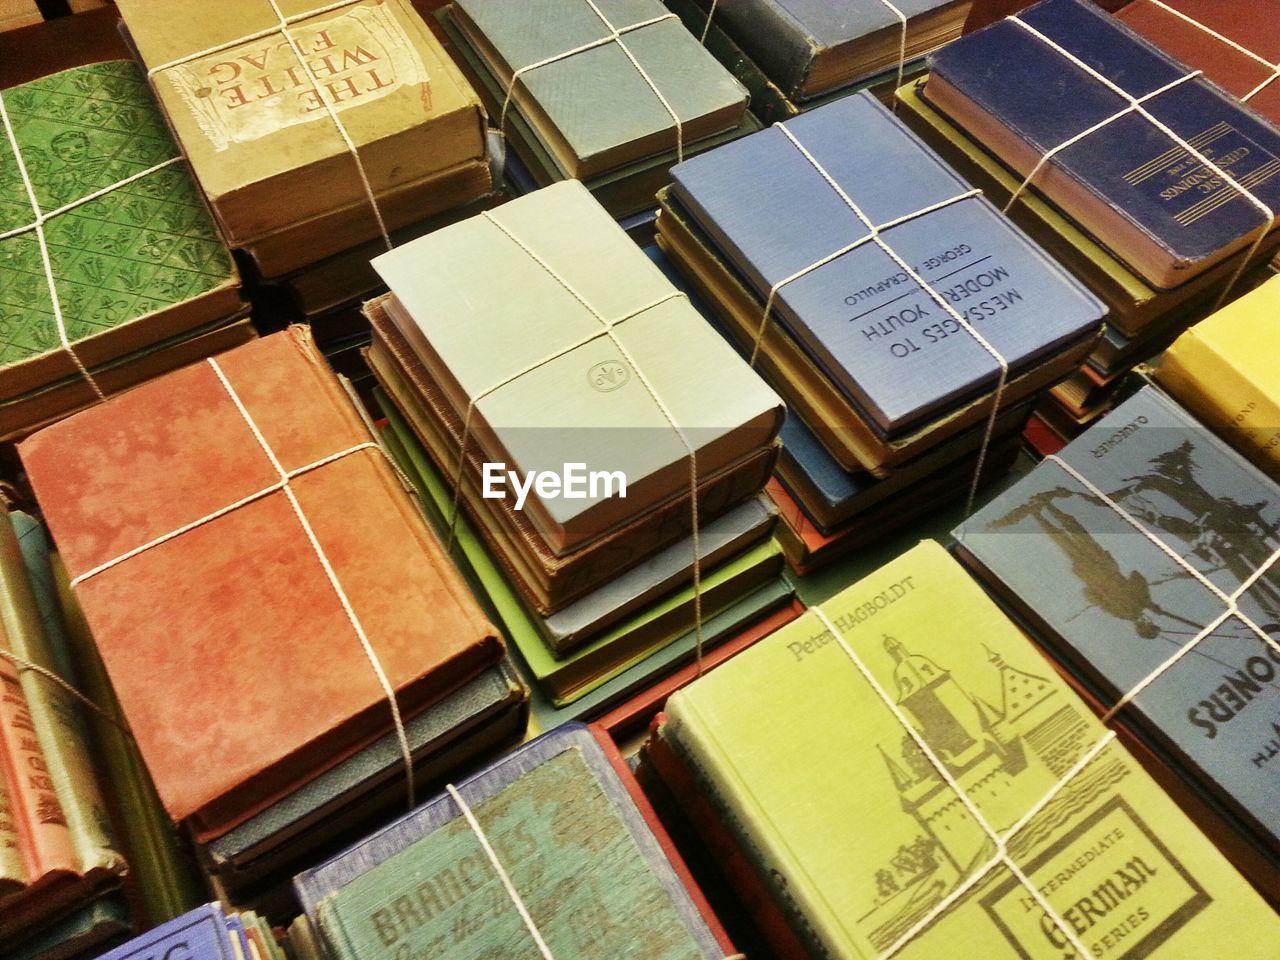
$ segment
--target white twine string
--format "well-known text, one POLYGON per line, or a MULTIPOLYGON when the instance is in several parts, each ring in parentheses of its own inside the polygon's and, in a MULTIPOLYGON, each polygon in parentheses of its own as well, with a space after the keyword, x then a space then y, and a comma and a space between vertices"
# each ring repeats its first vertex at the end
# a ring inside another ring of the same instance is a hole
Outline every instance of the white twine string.
POLYGON ((1126 108, 1068 139, 1042 156, 1011 196, 1004 209, 1006 213, 1043 167, 1049 157, 1129 113, 1136 113, 1215 174, 1221 181, 1242 196, 1263 214, 1264 220, 1254 239, 1220 293, 1212 309, 1216 310, 1221 306, 1276 223, 1277 217, 1275 212, 1193 144, 1178 134, 1143 106, 1146 100, 1179 84, 1200 77, 1201 71, 1195 71, 1142 97, 1136 98, 1048 36, 1015 15, 1007 18, 1054 50, 1074 65, 1128 103, 1126 108))
POLYGON ((605 36, 516 69, 509 80, 500 113, 498 131, 505 134, 506 117, 516 84, 522 76, 532 71, 599 47, 615 43, 652 91, 674 122, 676 136, 677 162, 683 162, 684 156, 683 124, 679 115, 653 79, 629 48, 623 39, 624 34, 668 20, 679 20, 673 12, 618 28, 610 21, 594 0, 584 0, 609 32, 605 36))
MULTIPOLYGON (((477 839, 507 892, 508 898, 517 911, 535 943, 543 960, 554 960, 552 953, 541 934, 528 908, 516 889, 512 879, 498 857, 478 819, 455 785, 447 783, 445 789, 466 820, 473 834, 477 839)), ((723 960, 747 960, 746 954, 736 953, 723 958, 723 960)))
POLYGON ((485 832, 470 807, 452 783, 446 785, 446 789, 467 822, 472 832, 476 837, 504 887, 510 901, 522 919, 543 960, 555 960, 523 900, 516 889, 514 883, 495 852, 485 832))
POLYGON ((846 655, 928 760, 935 770, 995 847, 995 853, 880 954, 877 960, 888 960, 948 911, 993 870, 1002 866, 1010 872, 1083 958, 1090 955, 1071 927, 1062 918, 1008 852, 1008 844, 1023 829, 1078 775, 1116 738, 1114 732, 1108 730, 1008 830, 997 831, 921 734, 912 724, 900 706, 889 694, 820 606, 809 608, 826 628, 846 655))
POLYGON ((11 662, 21 671, 29 671, 54 685, 89 709, 96 715, 110 723, 122 732, 132 737, 132 732, 123 721, 100 707, 95 702, 53 671, 0 646, 0 657, 11 662))
POLYGON ((860 207, 784 123, 776 123, 776 128, 781 131, 864 225, 869 233, 842 248, 773 285, 770 289, 749 362, 754 366, 762 343, 775 299, 780 288, 867 242, 873 242, 894 261, 907 276, 954 320, 994 359, 1000 369, 976 462, 975 469, 966 500, 965 515, 972 512, 994 433, 998 415, 1007 385, 1010 365, 994 346, 883 239, 882 231, 968 198, 980 195, 981 190, 971 190, 894 219, 877 227, 860 207))
POLYGON ((0 94, 0 117, 35 219, 28 224, 0 233, 0 241, 25 233, 34 231, 38 242, 56 328, 62 349, 100 400, 107 396, 73 347, 68 334, 58 292, 47 240, 44 230, 44 224, 59 215, 103 196, 159 170, 181 161, 181 155, 177 155, 147 168, 47 213, 41 210, 33 182, 30 177, 2 94, 0 94))
POLYGON ((318 99, 328 114, 353 161, 386 248, 391 251, 393 244, 374 190, 357 147, 340 117, 334 103, 330 100, 289 28, 293 24, 330 12, 355 5, 359 0, 344 0, 304 11, 292 16, 286 16, 275 0, 267 0, 278 22, 274 25, 166 62, 148 69, 147 76, 153 78, 162 71, 192 62, 255 40, 279 34, 284 37, 302 68, 318 99))
POLYGON ((382 448, 373 441, 362 442, 293 470, 286 471, 232 384, 214 357, 207 361, 280 479, 266 487, 109 560, 75 577, 70 583, 73 587, 140 554, 278 491, 284 493, 360 643, 365 655, 389 705, 406 772, 406 787, 409 806, 414 806, 414 786, 411 750, 394 689, 327 555, 291 486, 292 479, 367 448, 382 453, 382 448))
POLYGON ((1191 17, 1185 13, 1159 0, 1146 0, 1152 5, 1180 19, 1232 48, 1270 70, 1272 74, 1239 99, 1246 103, 1255 95, 1275 81, 1280 75, 1280 63, 1273 63, 1248 48, 1191 17))
POLYGON ((1224 610, 1214 618, 1191 639, 1120 697, 1103 716, 1103 722, 1109 722, 1144 691, 1229 619, 1234 618, 1240 621, 1267 645, 1280 655, 1280 643, 1271 637, 1245 613, 1238 606, 1239 602, 1258 580, 1280 560, 1280 548, 1272 552, 1264 562, 1230 594, 1222 590, 1195 567, 1097 486, 1058 455, 1049 455, 1045 460, 1054 463, 1117 514, 1129 525, 1159 549, 1188 575, 1196 580, 1217 597, 1224 605, 1224 610))
POLYGON ((602 325, 602 329, 505 378, 470 399, 464 420, 449 528, 449 545, 453 542, 455 523, 459 508, 465 455, 473 413, 478 402, 495 391, 576 348, 606 336, 618 351, 683 444, 688 454, 690 477, 690 497, 693 591, 695 627, 695 652, 698 677, 704 672, 704 639, 703 635, 701 551, 698 498, 699 488, 696 447, 614 330, 617 324, 670 300, 687 298, 685 294, 673 291, 615 321, 611 321, 598 311, 582 293, 491 213, 487 211, 481 214, 555 280, 602 325))
MULTIPOLYGON (((900 24, 900 44, 895 91, 902 88, 904 74, 908 35, 908 18, 896 5, 888 0, 879 0, 897 18, 900 24)), ((891 112, 896 116, 898 108, 898 96, 893 96, 891 104, 891 112)))
POLYGON ((699 39, 700 44, 705 45, 708 34, 712 24, 712 21, 718 5, 718 0, 713 0, 710 4, 706 18, 699 39))

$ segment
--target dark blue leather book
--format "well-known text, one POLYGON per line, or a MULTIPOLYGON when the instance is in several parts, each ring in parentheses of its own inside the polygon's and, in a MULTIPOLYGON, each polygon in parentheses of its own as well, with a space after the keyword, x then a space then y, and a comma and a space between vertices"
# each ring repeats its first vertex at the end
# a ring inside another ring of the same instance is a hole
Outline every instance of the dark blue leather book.
MULTIPOLYGON (((1086 678, 1107 706, 1126 695, 1228 610, 1223 600, 1058 463, 1046 461, 955 530, 960 553, 1064 661, 1086 678)), ((1280 488, 1159 391, 1147 386, 1065 448, 1061 458, 1227 596, 1245 588, 1237 608, 1273 638, 1280 637, 1280 565, 1253 579, 1280 542, 1280 488)), ((1229 802, 1245 832, 1280 853, 1280 654, 1233 614, 1140 692, 1118 717, 1151 738, 1197 787, 1229 802)))
MULTIPOLYGON (((774 314, 838 389, 889 438, 994 385, 1000 371, 996 360, 882 249, 869 241, 778 289, 774 314)), ((1093 336, 1105 312, 1101 304, 980 196, 973 196, 883 231, 882 237, 915 272, 996 347, 1017 374, 1070 344, 1093 336)), ((764 300, 772 286, 867 235, 868 227, 776 125, 673 167, 674 194, 681 205, 764 300)), ((883 224, 968 192, 970 188, 869 93, 837 100, 787 122, 786 127, 875 225, 883 224)))
MULTIPOLYGON (((1133 110, 1058 153, 1035 178, 1035 187, 1158 288, 1174 287, 1255 240, 1268 218, 1191 152, 1133 110)), ((932 55, 925 97, 1024 176, 1045 153, 1127 108, 1130 102, 1021 25, 1005 19, 967 36, 932 55)), ((1173 86, 1143 103, 1146 110, 1273 210, 1280 208, 1280 131, 1209 81, 1199 77, 1173 86)), ((1017 17, 1091 67, 1133 98, 1143 98, 1193 72, 1086 0, 1044 0, 1017 17)))

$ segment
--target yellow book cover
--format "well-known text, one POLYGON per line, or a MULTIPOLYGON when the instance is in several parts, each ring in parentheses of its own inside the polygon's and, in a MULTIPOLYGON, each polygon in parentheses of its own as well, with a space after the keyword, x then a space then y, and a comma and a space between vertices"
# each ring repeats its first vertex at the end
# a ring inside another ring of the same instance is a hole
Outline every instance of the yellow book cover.
POLYGON ((926 541, 822 605, 825 621, 813 610, 672 696, 661 733, 712 797, 764 881, 816 958, 1096 958, 1274 957, 1280 920, 1105 728, 1018 629, 940 545, 926 541))
POLYGON ((1272 478, 1280 481, 1280 324, 1280 275, 1217 311, 1182 334, 1166 352, 1157 370, 1157 381, 1195 415, 1272 478))

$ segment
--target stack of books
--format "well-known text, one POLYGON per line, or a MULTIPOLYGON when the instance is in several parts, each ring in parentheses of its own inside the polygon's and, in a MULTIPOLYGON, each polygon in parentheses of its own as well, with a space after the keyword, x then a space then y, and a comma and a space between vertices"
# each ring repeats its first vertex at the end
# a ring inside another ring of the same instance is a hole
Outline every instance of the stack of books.
POLYGON ((780 957, 1107 956, 1268 955, 1280 928, 1276 915, 1102 724, 1020 631, 942 547, 928 540, 672 696, 645 754, 644 765, 666 783, 780 957))
POLYGON ((541 693, 555 706, 596 710, 695 650, 699 609, 704 644, 729 635, 744 619, 787 600, 777 583, 782 558, 769 538, 775 516, 757 499, 775 463, 783 409, 777 397, 728 347, 580 183, 572 181, 539 190, 484 216, 451 226, 374 261, 393 293, 365 306, 375 334, 368 360, 386 396, 391 435, 434 512, 506 628, 541 693), (698 537, 693 540, 691 490, 696 479, 698 537), (701 588, 694 590, 694 545, 701 588))
POLYGON ((441 23, 463 65, 524 168, 539 187, 567 179, 580 179, 612 214, 619 218, 653 208, 655 192, 669 181, 668 169, 678 160, 760 128, 747 109, 748 92, 658 0, 639 0, 602 6, 587 0, 530 0, 514 5, 503 0, 457 0, 439 13, 441 23))
POLYGON ((1149 385, 1064 448, 1058 460, 1042 464, 954 531, 963 558, 1081 683, 1104 710, 1117 709, 1116 720, 1146 742, 1186 781, 1186 787, 1230 829, 1250 844, 1263 865, 1255 881, 1274 898, 1280 890, 1280 786, 1274 768, 1280 650, 1274 645, 1280 614, 1280 568, 1272 557, 1280 547, 1280 488, 1165 395, 1149 385))
POLYGON ((608 742, 581 725, 569 724, 528 744, 296 879, 295 889, 304 913, 291 928, 291 942, 301 960, 377 960, 416 955, 451 960, 469 957, 554 957, 594 960, 641 957, 653 960, 721 960, 736 953, 626 767, 608 742))
POLYGON ((751 110, 765 123, 784 120, 800 112, 866 88, 889 98, 903 78, 921 73, 924 55, 959 37, 971 0, 904 0, 892 5, 879 0, 743 0, 727 4, 708 0, 665 0, 667 7, 680 15, 685 24, 752 92, 751 110))
POLYGON ((96 947, 128 930, 129 918, 120 885, 127 866, 94 766, 92 746, 81 715, 81 705, 66 689, 72 675, 47 561, 34 542, 42 533, 30 516, 0 509, 0 940, 8 957, 66 956, 96 947))
POLYGON ((1158 382, 1201 421, 1274 480, 1280 481, 1280 331, 1274 322, 1280 313, 1280 277, 1275 277, 1185 331, 1163 355, 1155 372, 1158 382))
POLYGON ((1110 308, 1107 333, 1084 367, 1054 395, 1061 410, 1052 421, 1071 436, 1110 407, 1125 372, 1164 349, 1184 328, 1206 313, 1234 281, 1236 293, 1247 288, 1241 273, 1267 261, 1280 238, 1264 212, 1280 205, 1280 132, 1247 107, 1089 2, 1081 0, 1045 0, 1013 19, 1000 21, 954 43, 930 58, 930 73, 920 88, 901 91, 904 119, 999 204, 1018 196, 1009 213, 1103 299, 1110 308), (1247 198, 1219 176, 1222 171, 1256 199, 1247 198), (1159 125, 1129 106, 1134 97, 1159 125))
POLYGON ((505 658, 503 642, 484 617, 304 328, 294 327, 167 376, 37 433, 19 451, 116 694, 165 810, 197 842, 208 870, 225 888, 268 887, 405 799, 409 779, 427 782, 524 733, 524 689, 505 658), (233 686, 236 708, 203 693, 214 674, 233 686))
POLYGON ((993 445, 1019 434, 1029 408, 1020 403, 1073 371, 1097 340, 1104 309, 1100 303, 964 183, 865 91, 675 167, 673 187, 661 195, 658 242, 715 311, 733 339, 785 398, 797 423, 781 473, 786 492, 821 531, 820 544, 793 526, 786 536, 793 564, 804 570, 847 547, 917 508, 935 506, 968 490, 995 400, 1000 402, 993 445), (1000 363, 961 325, 960 317, 975 328, 1009 365, 1002 390, 1000 363))
POLYGON ((219 903, 211 903, 191 910, 139 936, 101 956, 99 960, 136 960, 140 957, 192 957, 201 960, 285 960, 286 954, 263 917, 252 911, 226 911, 219 903))
POLYGON ((212 9, 202 0, 184 0, 159 7, 144 0, 129 0, 119 5, 127 35, 148 71, 158 99, 231 246, 244 252, 256 277, 283 285, 309 317, 357 300, 377 286, 367 266, 369 257, 386 248, 385 232, 419 233, 449 220, 449 210, 483 203, 493 192, 484 111, 477 96, 408 0, 355 0, 343 5, 307 2, 287 5, 285 30, 272 6, 259 0, 231 0, 212 9))
POLYGON ((129 62, 111 61, 66 70, 4 91, 1 103, 6 121, 0 147, 0 437, 8 441, 163 372, 242 343, 254 336, 240 292, 240 278, 139 71, 129 62))

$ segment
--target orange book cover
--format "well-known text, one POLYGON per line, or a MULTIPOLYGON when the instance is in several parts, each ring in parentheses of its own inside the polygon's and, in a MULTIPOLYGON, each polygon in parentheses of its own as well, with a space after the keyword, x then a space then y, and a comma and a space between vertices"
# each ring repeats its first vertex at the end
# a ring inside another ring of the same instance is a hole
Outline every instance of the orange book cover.
POLYGON ((166 809, 175 820, 188 818, 199 839, 215 837, 391 728, 390 705, 339 593, 344 593, 407 717, 495 663, 503 647, 312 342, 307 328, 295 327, 160 378, 39 432, 20 445, 21 456, 138 744, 166 809), (281 484, 281 470, 289 474, 299 513, 281 484), (336 586, 321 562, 322 552, 332 569, 336 586))

